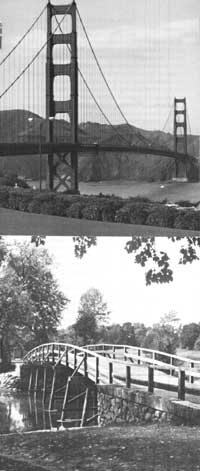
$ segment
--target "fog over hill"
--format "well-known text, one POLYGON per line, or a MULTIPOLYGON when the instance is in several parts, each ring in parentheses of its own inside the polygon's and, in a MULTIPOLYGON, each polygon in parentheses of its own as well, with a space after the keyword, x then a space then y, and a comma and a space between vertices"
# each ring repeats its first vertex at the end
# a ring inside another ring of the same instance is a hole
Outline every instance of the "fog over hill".
MULTIPOLYGON (((159 180, 164 181, 170 179, 174 176, 175 167, 174 162, 171 158, 122 152, 100 152, 99 154, 89 155, 81 155, 79 159, 79 179, 83 181, 116 180, 123 179, 130 180, 155 181, 159 180)), ((105 144, 132 144, 144 146, 147 141, 156 147, 167 147, 173 150, 173 135, 159 131, 149 131, 125 124, 112 126, 104 124, 86 122, 79 125, 79 141, 85 143, 101 142, 105 144)), ((41 132, 41 141, 45 141, 47 122, 39 116, 28 111, 22 110, 12 110, 8 111, 0 111, 0 142, 39 142, 41 132)), ((38 176, 38 158, 34 156, 15 156, 14 158, 4 157, 0 158, 0 173, 16 173, 35 180, 38 176)), ((69 123, 63 120, 55 120, 54 125, 54 140, 70 141, 70 130, 69 123)), ((199 136, 188 136, 188 152, 194 156, 198 156, 199 148, 199 136)))

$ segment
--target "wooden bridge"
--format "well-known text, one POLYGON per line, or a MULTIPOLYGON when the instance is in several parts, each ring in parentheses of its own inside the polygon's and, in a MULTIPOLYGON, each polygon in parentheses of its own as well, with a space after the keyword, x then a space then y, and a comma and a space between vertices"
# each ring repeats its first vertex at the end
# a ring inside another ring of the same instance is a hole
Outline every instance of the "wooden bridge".
POLYGON ((54 403, 59 398, 62 403, 59 421, 62 425, 66 423, 77 422, 82 426, 98 421, 98 415, 97 392, 100 386, 112 384, 120 387, 131 388, 136 387, 140 390, 146 390, 150 393, 156 392, 160 396, 168 392, 172 395, 183 401, 189 393, 192 402, 200 402, 200 361, 196 361, 186 358, 154 350, 125 345, 101 344, 81 347, 69 344, 53 342, 41 345, 31 350, 24 358, 21 373, 24 379, 25 389, 30 393, 34 393, 34 397, 42 395, 44 410, 51 412, 55 410, 54 403), (79 411, 79 419, 70 415, 73 410, 79 411))
MULTIPOLYGON (((192 394, 196 396, 200 395, 200 361, 191 360, 187 358, 158 351, 125 345, 102 344, 96 345, 89 345, 82 347, 61 343, 50 343, 38 346, 32 350, 25 356, 23 361, 24 365, 34 366, 36 371, 34 380, 32 368, 30 368, 29 387, 29 391, 33 386, 34 381, 34 389, 37 389, 38 373, 39 366, 43 367, 44 374, 43 381, 43 390, 45 391, 46 378, 45 378, 47 365, 53 367, 54 373, 52 381, 51 394, 53 398, 56 372, 58 366, 62 365, 70 369, 70 381, 78 374, 94 384, 114 384, 128 387, 129 388, 134 384, 139 386, 146 387, 152 392, 156 389, 178 392, 178 398, 185 399, 185 393, 192 394)), ((51 406, 51 396, 49 405, 51 406)))

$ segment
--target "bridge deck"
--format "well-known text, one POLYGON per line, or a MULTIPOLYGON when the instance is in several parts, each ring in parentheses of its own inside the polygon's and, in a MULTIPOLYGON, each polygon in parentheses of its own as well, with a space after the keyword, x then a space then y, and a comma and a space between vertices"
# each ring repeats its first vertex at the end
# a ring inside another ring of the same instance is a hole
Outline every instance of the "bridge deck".
POLYGON ((77 152, 81 154, 86 153, 98 154, 98 152, 125 152, 132 153, 167 157, 175 159, 183 162, 188 161, 197 161, 194 157, 188 154, 180 153, 167 149, 152 147, 154 146, 122 145, 104 145, 93 143, 95 144, 73 144, 68 142, 42 143, 43 144, 32 142, 28 143, 24 142, 18 143, 0 143, 0 156, 30 155, 39 154, 39 153, 44 154, 77 152))
POLYGON ((184 369, 185 381, 185 391, 187 395, 194 396, 193 400, 198 397, 200 402, 200 362, 153 350, 143 349, 136 347, 113 345, 96 345, 83 347, 79 347, 67 344, 60 344, 54 343, 39 346, 28 353, 24 359, 24 363, 28 363, 45 366, 49 364, 54 366, 54 368, 60 364, 69 366, 73 370, 73 375, 77 373, 87 377, 93 382, 104 385, 107 384, 113 384, 121 386, 127 385, 127 372, 129 369, 130 381, 130 386, 137 385, 137 387, 149 387, 149 367, 153 368, 153 388, 168 392, 177 394, 179 386, 180 371, 184 369))

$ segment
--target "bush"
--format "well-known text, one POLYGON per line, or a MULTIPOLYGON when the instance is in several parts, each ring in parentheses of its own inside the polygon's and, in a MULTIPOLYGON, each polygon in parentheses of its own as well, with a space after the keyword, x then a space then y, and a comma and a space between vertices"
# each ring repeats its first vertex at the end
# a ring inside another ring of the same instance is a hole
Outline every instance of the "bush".
POLYGON ((174 227, 178 229, 195 230, 200 230, 200 212, 198 211, 199 212, 192 210, 184 211, 179 211, 176 217, 174 227))
POLYGON ((9 186, 14 187, 16 183, 18 187, 21 188, 29 188, 29 186, 26 182, 26 181, 17 177, 17 175, 13 174, 9 175, 1 176, 0 179, 0 185, 3 186, 9 186))
POLYGON ((103 221, 114 222, 116 217, 116 213, 123 205, 123 200, 121 199, 117 200, 112 198, 112 199, 105 201, 101 208, 101 220, 103 221))
POLYGON ((82 213, 82 217, 89 220, 101 220, 101 210, 97 203, 92 203, 94 204, 89 204, 84 207, 81 212, 82 213))
POLYGON ((134 198, 124 199, 112 196, 78 195, 74 195, 45 191, 41 193, 37 190, 18 188, 11 188, 2 186, 0 189, 0 205, 12 209, 37 213, 61 216, 63 217, 82 218, 93 220, 134 224, 148 225, 166 227, 194 230, 200 230, 200 211, 189 209, 178 209, 173 206, 167 206, 161 203, 150 203, 147 198, 134 198))
POLYGON ((148 225, 155 226, 168 227, 173 228, 177 211, 176 209, 177 208, 164 206, 160 204, 161 205, 155 205, 151 207, 150 208, 150 213, 147 218, 146 223, 148 225))
POLYGON ((147 203, 141 203, 137 202, 133 203, 134 202, 130 202, 117 211, 115 219, 116 222, 135 224, 139 224, 144 225, 146 222, 147 218, 149 214, 151 205, 147 203))
POLYGON ((7 187, 2 186, 1 188, 0 186, 0 206, 3 207, 9 207, 9 191, 7 187))
POLYGON ((194 203, 189 202, 191 201, 186 200, 182 200, 175 203, 176 204, 180 207, 186 208, 190 208, 198 205, 199 203, 200 202, 194 203))
POLYGON ((15 188, 9 190, 8 207, 17 210, 24 211, 28 211, 28 207, 29 203, 33 198, 34 194, 32 190, 18 189, 13 189, 15 188))
POLYGON ((78 201, 73 203, 66 209, 66 215, 67 217, 76 218, 82 218, 82 211, 85 205, 85 202, 78 201))

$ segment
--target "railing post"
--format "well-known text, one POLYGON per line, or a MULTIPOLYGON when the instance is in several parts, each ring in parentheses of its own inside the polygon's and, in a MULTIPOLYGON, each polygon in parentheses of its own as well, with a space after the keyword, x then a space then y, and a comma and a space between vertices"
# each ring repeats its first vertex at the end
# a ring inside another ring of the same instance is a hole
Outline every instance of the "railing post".
POLYGON ((129 365, 127 365, 126 368, 126 387, 129 388, 131 387, 131 369, 129 365))
POLYGON ((127 358, 126 357, 126 352, 127 350, 125 346, 124 348, 124 360, 125 362, 127 358))
POLYGON ((52 344, 52 361, 53 365, 55 361, 55 355, 54 348, 54 344, 52 344))
POLYGON ((36 393, 37 392, 38 378, 38 373, 39 371, 37 366, 36 370, 35 379, 34 392, 36 393))
POLYGON ((100 358, 96 357, 96 382, 95 380, 96 384, 99 384, 99 359, 100 358))
POLYGON ((77 350, 75 347, 74 352, 74 369, 76 369, 77 365, 77 350))
POLYGON ((86 378, 88 375, 87 364, 87 360, 88 356, 86 352, 84 355, 84 374, 86 378))
POLYGON ((68 367, 68 348, 67 346, 65 353, 65 357, 66 367, 68 367))
POLYGON ((154 370, 150 365, 148 368, 148 392, 149 392, 153 393, 154 387, 154 370))
MULTIPOLYGON (((194 382, 194 378, 191 373, 190 378, 190 383, 193 384, 194 382)), ((194 364, 192 361, 190 367, 191 369, 194 368, 194 364)))
POLYGON ((113 363, 111 362, 109 362, 109 384, 112 384, 113 382, 113 363))
POLYGON ((185 398, 185 370, 179 370, 178 385, 178 398, 179 400, 183 400, 184 402, 185 398))
POLYGON ((113 346, 113 359, 115 359, 115 346, 113 346))
MULTIPOLYGON (((141 351, 142 350, 138 349, 138 357, 142 356, 141 355, 141 351)), ((140 359, 138 359, 138 365, 140 365, 141 361, 140 363, 140 359)))
MULTIPOLYGON (((173 366, 173 357, 170 357, 170 365, 173 366)), ((172 367, 170 370, 170 375, 173 376, 173 373, 174 371, 172 367)))
POLYGON ((43 394, 42 399, 43 403, 45 402, 46 394, 46 384, 47 374, 46 367, 44 367, 43 376, 43 394))
POLYGON ((30 394, 32 383, 32 368, 31 366, 29 381, 28 391, 30 394))

